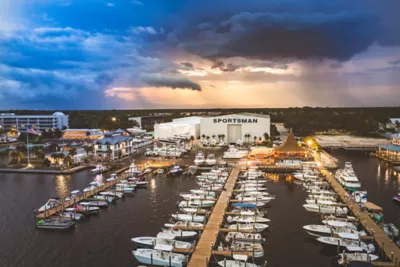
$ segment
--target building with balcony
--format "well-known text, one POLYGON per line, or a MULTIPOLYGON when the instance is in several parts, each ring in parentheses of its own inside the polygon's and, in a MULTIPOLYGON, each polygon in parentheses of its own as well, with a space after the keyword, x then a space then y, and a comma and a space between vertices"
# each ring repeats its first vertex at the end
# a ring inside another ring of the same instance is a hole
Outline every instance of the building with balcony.
POLYGON ((392 164, 400 164, 400 133, 392 137, 392 141, 391 145, 383 145, 377 146, 376 155, 377 157, 382 159, 392 164))
POLYGON ((102 139, 104 136, 103 132, 99 129, 67 129, 63 131, 63 135, 62 138, 66 140, 86 140, 84 139, 97 140, 102 139))
POLYGON ((61 130, 66 127, 68 129, 69 116, 61 112, 56 112, 50 115, 17 115, 14 113, 4 113, 0 114, 0 124, 2 128, 7 130, 14 129, 18 132, 26 132, 27 127, 32 127, 41 132, 47 129, 55 129, 57 128, 61 130))

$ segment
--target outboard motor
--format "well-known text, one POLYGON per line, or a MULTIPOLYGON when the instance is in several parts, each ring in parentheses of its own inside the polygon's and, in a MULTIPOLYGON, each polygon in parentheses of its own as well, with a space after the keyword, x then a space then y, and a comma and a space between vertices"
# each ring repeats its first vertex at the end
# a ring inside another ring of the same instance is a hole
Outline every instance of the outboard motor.
POLYGON ((374 253, 375 251, 375 246, 372 244, 368 244, 367 247, 369 253, 374 253))

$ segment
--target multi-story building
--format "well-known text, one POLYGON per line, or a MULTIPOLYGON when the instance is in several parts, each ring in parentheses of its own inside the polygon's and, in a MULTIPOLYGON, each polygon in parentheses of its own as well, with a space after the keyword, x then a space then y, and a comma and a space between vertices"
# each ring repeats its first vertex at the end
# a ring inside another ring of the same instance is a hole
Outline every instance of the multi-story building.
POLYGON ((65 127, 69 128, 68 127, 68 120, 69 116, 61 112, 56 112, 50 115, 15 115, 15 113, 4 113, 0 114, 0 123, 1 127, 7 130, 14 129, 18 132, 26 132, 27 125, 28 126, 32 127, 41 132, 47 129, 55 129, 57 128, 61 130, 65 127))
POLYGON ((104 136, 103 132, 99 129, 67 129, 63 131, 63 135, 62 138, 68 140, 82 140, 86 139, 97 140, 103 138, 104 136))

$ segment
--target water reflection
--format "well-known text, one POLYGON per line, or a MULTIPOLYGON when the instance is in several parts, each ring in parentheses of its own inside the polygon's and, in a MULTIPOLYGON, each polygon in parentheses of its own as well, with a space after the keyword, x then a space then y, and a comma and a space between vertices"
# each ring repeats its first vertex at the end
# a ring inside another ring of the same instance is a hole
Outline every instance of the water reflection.
POLYGON ((152 192, 154 192, 156 188, 156 180, 153 178, 151 178, 150 183, 150 188, 152 192))
POLYGON ((68 196, 70 191, 68 180, 70 179, 70 176, 58 175, 56 177, 56 184, 55 189, 57 193, 57 194, 60 198, 64 198, 68 196))
POLYGON ((97 174, 94 179, 95 182, 104 183, 104 178, 102 174, 97 174))
POLYGON ((385 174, 385 180, 384 178, 385 182, 385 186, 388 187, 389 182, 390 178, 390 174, 389 169, 386 169, 385 174))

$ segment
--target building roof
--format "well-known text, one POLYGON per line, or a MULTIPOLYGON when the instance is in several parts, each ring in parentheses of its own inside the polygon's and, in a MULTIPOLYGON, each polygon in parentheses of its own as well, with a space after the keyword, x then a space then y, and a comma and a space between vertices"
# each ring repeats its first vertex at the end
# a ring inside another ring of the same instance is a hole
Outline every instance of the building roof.
POLYGON ((56 116, 64 116, 66 115, 62 112, 55 112, 51 115, 56 116))
POLYGON ((398 120, 400 123, 400 118, 389 118, 389 120, 390 120, 392 124, 395 124, 398 120))
POLYGON ((287 138, 283 144, 275 149, 276 152, 283 152, 281 153, 290 152, 305 152, 305 149, 299 146, 296 140, 292 131, 291 129, 289 133, 289 134, 287 137, 287 138))
POLYGON ((108 136, 101 139, 95 141, 95 144, 103 144, 101 145, 108 144, 112 144, 112 145, 128 141, 132 140, 132 137, 128 136, 120 135, 115 135, 113 136, 108 136))
POLYGON ((400 146, 392 145, 380 145, 382 146, 377 146, 379 147, 383 149, 384 149, 395 152, 400 152, 400 146))
POLYGON ((236 115, 241 115, 253 117, 266 118, 270 118, 270 116, 265 114, 252 113, 246 112, 242 112, 244 113, 239 113, 236 115))
POLYGON ((75 128, 71 128, 63 130, 63 132, 74 131, 102 131, 99 129, 83 129, 79 128, 73 129, 75 128))
POLYGON ((124 133, 125 131, 120 128, 115 131, 113 132, 116 133, 124 133))

